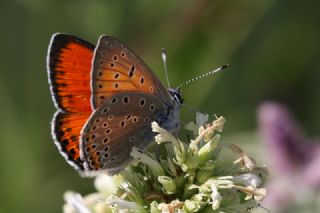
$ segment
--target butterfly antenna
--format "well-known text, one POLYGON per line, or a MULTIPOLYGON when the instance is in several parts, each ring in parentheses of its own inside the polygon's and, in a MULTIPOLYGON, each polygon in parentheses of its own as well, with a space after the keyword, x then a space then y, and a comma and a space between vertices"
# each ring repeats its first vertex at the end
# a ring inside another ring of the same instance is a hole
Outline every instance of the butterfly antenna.
POLYGON ((162 49, 162 58, 164 66, 165 76, 168 88, 171 88, 170 85, 168 74, 167 62, 166 58, 167 60, 167 54, 165 49, 163 47, 162 49))
POLYGON ((181 84, 176 88, 178 89, 182 88, 181 87, 193 82, 202 78, 206 77, 222 70, 223 70, 229 66, 229 64, 226 64, 216 69, 200 75, 193 78, 181 84))

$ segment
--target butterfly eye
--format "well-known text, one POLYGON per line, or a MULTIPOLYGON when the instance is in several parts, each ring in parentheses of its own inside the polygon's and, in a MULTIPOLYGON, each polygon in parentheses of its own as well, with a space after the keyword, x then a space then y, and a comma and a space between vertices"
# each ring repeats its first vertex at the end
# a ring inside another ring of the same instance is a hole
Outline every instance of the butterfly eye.
POLYGON ((123 51, 121 54, 122 57, 125 57, 125 53, 123 51))
POLYGON ((112 68, 116 65, 114 63, 110 63, 110 67, 112 68))
POLYGON ((115 54, 113 57, 114 62, 115 61, 119 60, 118 59, 118 58, 115 54))
POLYGON ((116 82, 114 85, 115 88, 118 88, 119 86, 118 82, 117 84, 116 82))
POLYGON ((111 101, 112 105, 113 104, 117 103, 118 99, 117 98, 113 98, 111 101))
POLYGON ((112 120, 113 118, 113 116, 111 114, 109 117, 108 115, 108 120, 112 120))
POLYGON ((118 77, 120 76, 119 73, 117 73, 114 75, 114 79, 120 78, 118 77))
POLYGON ((106 128, 108 125, 108 124, 106 121, 105 124, 104 122, 102 126, 104 127, 102 128, 106 128))

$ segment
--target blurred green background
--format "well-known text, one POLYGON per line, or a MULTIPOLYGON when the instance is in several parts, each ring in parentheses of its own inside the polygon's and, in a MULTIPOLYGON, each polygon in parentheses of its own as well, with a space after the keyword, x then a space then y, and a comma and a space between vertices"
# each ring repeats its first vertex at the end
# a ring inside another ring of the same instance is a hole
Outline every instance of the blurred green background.
MULTIPOLYGON (((226 116, 227 123, 224 135, 229 136, 250 133, 256 130, 255 114, 257 106, 265 100, 276 100, 289 106, 303 125, 308 135, 315 135, 319 133, 320 101, 320 15, 319 11, 320 1, 316 0, 302 1, 294 0, 268 1, 246 0, 220 0, 150 1, 146 0, 132 1, 46 0, 1 0, 0 5, 0 23, 1 28, 0 41, 0 120, 0 134, 1 138, 0 157, 0 212, 61 212, 63 203, 63 193, 70 189, 85 194, 94 191, 92 179, 83 179, 65 162, 54 145, 50 133, 50 121, 55 110, 50 95, 46 70, 46 54, 51 35, 56 32, 63 32, 76 35, 95 44, 100 34, 107 34, 115 36, 126 43, 140 55, 155 71, 160 79, 164 80, 163 66, 160 55, 162 46, 167 49, 168 55, 169 76, 172 85, 176 85, 197 75, 227 63, 231 66, 224 72, 194 83, 183 88, 183 96, 187 104, 201 111, 226 116)), ((187 121, 194 117, 185 109, 181 120, 187 121)), ((263 153, 260 143, 252 139, 249 147, 255 147, 263 153)))

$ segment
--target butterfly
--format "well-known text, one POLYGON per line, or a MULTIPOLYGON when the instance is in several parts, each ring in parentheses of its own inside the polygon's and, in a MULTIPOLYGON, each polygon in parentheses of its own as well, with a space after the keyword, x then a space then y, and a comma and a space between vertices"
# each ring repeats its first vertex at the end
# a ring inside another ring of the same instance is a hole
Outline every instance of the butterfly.
POLYGON ((96 46, 84 40, 72 35, 57 33, 52 36, 48 50, 47 59, 47 68, 50 88, 53 101, 57 110, 51 122, 53 139, 55 144, 66 161, 84 176, 93 176, 101 172, 113 175, 121 171, 131 160, 130 153, 133 147, 144 149, 153 139, 155 135, 151 128, 151 122, 155 121, 163 128, 172 133, 176 133, 180 125, 180 109, 183 102, 179 88, 166 88, 147 65, 124 43, 111 36, 103 35, 99 38, 96 46))

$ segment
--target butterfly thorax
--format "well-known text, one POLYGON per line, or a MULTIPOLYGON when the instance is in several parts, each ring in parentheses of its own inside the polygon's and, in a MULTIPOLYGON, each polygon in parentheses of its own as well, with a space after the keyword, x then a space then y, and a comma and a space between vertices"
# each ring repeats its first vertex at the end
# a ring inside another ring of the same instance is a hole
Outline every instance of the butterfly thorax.
POLYGON ((180 94, 180 90, 178 89, 173 88, 169 88, 168 91, 170 95, 171 102, 168 106, 167 116, 163 119, 162 124, 161 126, 168 131, 172 133, 176 133, 178 130, 180 126, 180 109, 182 105, 183 101, 180 94))

